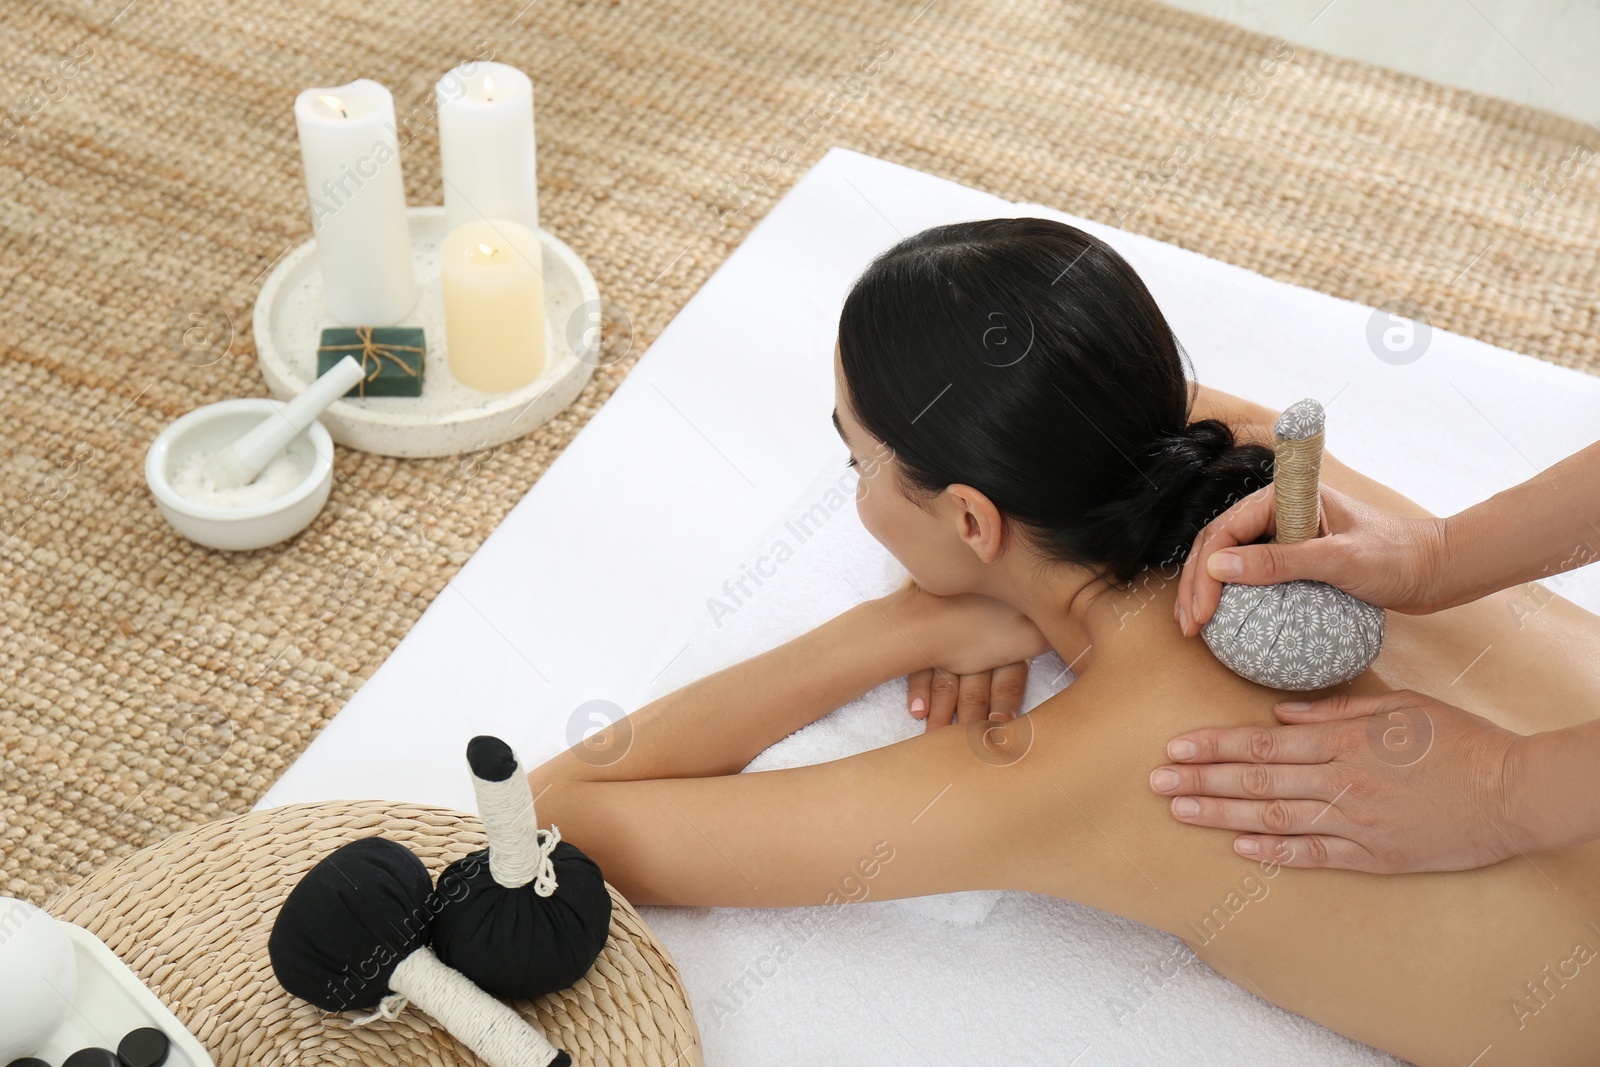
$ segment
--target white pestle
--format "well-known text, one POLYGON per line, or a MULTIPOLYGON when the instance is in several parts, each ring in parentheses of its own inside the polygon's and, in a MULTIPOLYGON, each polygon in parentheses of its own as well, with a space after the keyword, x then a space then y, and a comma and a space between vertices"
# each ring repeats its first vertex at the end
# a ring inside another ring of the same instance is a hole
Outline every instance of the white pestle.
POLYGON ((267 416, 259 424, 230 444, 219 450, 206 461, 203 471, 206 480, 217 489, 232 489, 248 484, 297 436, 303 431, 335 400, 342 396, 365 375, 364 367, 353 356, 347 355, 276 412, 267 416))

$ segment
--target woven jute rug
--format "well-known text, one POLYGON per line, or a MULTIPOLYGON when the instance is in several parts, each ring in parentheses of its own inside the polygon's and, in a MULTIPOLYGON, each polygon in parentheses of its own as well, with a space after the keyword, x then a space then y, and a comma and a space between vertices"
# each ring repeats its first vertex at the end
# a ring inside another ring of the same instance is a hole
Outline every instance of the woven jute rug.
POLYGON ((836 143, 1020 200, 1037 200, 1371 306, 1407 300, 1435 325, 1588 371, 1600 367, 1596 312, 1599 131, 1568 120, 1290 46, 1141 0, 588 0, 220 4, 207 0, 9 0, 0 22, 0 447, 4 450, 0 680, 0 891, 44 904, 98 868, 160 837, 249 808, 381 662, 445 584, 611 393, 651 340, 790 185, 836 143), (432 85, 445 70, 478 56, 524 68, 535 80, 542 223, 585 256, 614 312, 613 355, 567 412, 523 440, 465 457, 406 461, 340 450, 333 498, 317 522, 289 543, 248 554, 217 553, 181 540, 160 518, 142 482, 142 458, 154 434, 188 409, 229 396, 265 394, 250 333, 251 307, 267 270, 311 233, 291 106, 298 90, 371 76, 395 94, 409 202, 442 203, 432 85))

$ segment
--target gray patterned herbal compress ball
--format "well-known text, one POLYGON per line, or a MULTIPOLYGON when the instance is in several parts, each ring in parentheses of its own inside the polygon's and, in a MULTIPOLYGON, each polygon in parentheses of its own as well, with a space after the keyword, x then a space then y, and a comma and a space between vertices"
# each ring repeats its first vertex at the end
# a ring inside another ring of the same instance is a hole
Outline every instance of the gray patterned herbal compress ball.
MULTIPOLYGON (((1385 626, 1385 611, 1324 583, 1300 580, 1269 586, 1225 585, 1218 609, 1201 633, 1217 659, 1247 680, 1274 688, 1299 691, 1322 689, 1350 680, 1368 668, 1381 648, 1385 626)), ((1319 480, 1325 412, 1315 399, 1305 399, 1285 410, 1274 427, 1276 449, 1274 482, 1276 542, 1293 543, 1319 535, 1319 480)))

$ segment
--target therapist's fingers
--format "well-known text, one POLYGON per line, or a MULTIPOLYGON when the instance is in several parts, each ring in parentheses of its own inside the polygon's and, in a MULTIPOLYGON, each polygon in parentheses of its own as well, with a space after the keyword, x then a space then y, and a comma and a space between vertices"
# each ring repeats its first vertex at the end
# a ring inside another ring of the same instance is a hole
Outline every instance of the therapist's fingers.
POLYGON ((1334 868, 1379 873, 1391 873, 1398 868, 1354 841, 1338 836, 1318 834, 1306 834, 1293 837, 1262 835, 1242 835, 1234 840, 1234 851, 1241 856, 1283 866, 1302 868, 1334 868))
POLYGON ((1282 836, 1316 833, 1335 834, 1348 825, 1336 803, 1318 800, 1249 800, 1225 798, 1180 796, 1173 799, 1169 806, 1172 816, 1181 822, 1249 833, 1282 836))
POLYGON ((1020 661, 993 669, 990 687, 989 706, 987 716, 990 720, 1003 721, 1015 718, 1021 711, 1029 668, 1029 661, 1020 661))
POLYGON ((1422 705, 1421 695, 1409 690, 1396 690, 1391 692, 1372 695, 1338 695, 1313 701, 1284 701, 1274 705, 1274 712, 1281 722, 1292 724, 1304 724, 1361 718, 1406 709, 1420 709, 1422 705))
POLYGON ((1173 738, 1167 745, 1167 758, 1180 763, 1235 763, 1320 764, 1329 762, 1345 751, 1358 732, 1363 737, 1365 732, 1345 721, 1266 727, 1210 728, 1190 731, 1173 738))
POLYGON ((1348 782, 1338 779, 1327 764, 1300 765, 1296 764, 1229 763, 1186 766, 1170 764, 1156 768, 1150 775, 1151 789, 1166 795, 1200 795, 1262 800, 1275 798, 1329 801, 1338 795, 1348 782))
POLYGON ((1207 571, 1207 564, 1211 556, 1219 551, 1249 544, 1274 528, 1274 487, 1270 484, 1242 498, 1211 522, 1197 534, 1183 567, 1175 600, 1174 614, 1185 636, 1193 636, 1214 613, 1221 596, 1222 582, 1207 571))
POLYGON ((908 710, 913 717, 923 719, 927 718, 931 695, 931 688, 934 672, 931 667, 914 672, 907 676, 907 694, 908 710))

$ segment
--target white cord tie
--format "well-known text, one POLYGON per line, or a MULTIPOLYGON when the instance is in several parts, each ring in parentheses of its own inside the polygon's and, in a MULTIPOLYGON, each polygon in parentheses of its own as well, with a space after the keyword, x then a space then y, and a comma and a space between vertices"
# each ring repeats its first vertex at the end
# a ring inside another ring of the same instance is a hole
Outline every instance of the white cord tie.
POLYGON ((487 781, 474 774, 472 779, 480 813, 488 837, 491 874, 498 884, 507 888, 520 888, 532 883, 539 896, 548 897, 558 888, 551 855, 560 838, 559 829, 542 830, 538 827, 531 788, 519 764, 514 774, 501 781, 487 781))
POLYGON ((379 1021, 391 1022, 396 1020, 400 1014, 409 1004, 408 998, 398 993, 391 993, 380 1000, 376 1010, 370 1014, 358 1017, 351 1022, 350 1027, 363 1027, 379 1021))
POLYGON ((539 853, 538 870, 532 884, 536 893, 543 897, 550 897, 558 887, 551 855, 556 845, 561 840, 559 828, 553 824, 550 830, 539 829, 540 841, 537 847, 539 853))

